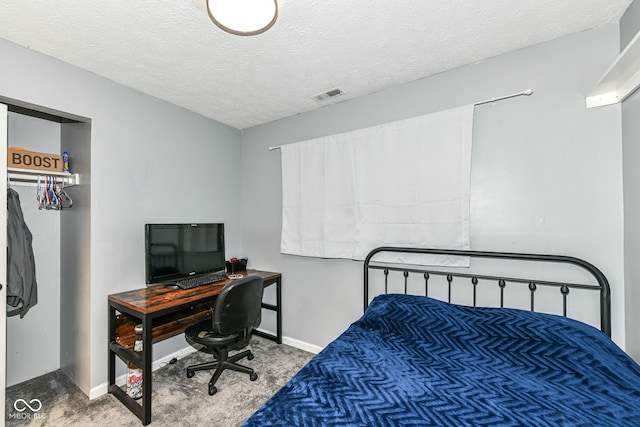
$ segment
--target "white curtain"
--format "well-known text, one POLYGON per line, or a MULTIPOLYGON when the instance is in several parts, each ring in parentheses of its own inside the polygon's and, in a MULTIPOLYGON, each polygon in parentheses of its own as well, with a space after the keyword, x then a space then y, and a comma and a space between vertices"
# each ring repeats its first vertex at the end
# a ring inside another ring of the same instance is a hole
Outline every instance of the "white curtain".
POLYGON ((346 144, 339 138, 331 136, 299 143, 282 146, 283 217, 281 252, 287 254, 331 258, 352 258, 356 223, 353 172, 353 148, 351 144, 346 144))
MULTIPOLYGON (((373 127, 282 146, 283 220, 281 252, 287 254, 331 258, 363 259, 370 250, 379 246, 433 247, 459 249, 469 249, 469 200, 473 107, 470 105, 373 127)), ((465 261, 433 261, 428 263, 464 265, 465 261)), ((412 263, 407 258, 395 261, 412 263)))

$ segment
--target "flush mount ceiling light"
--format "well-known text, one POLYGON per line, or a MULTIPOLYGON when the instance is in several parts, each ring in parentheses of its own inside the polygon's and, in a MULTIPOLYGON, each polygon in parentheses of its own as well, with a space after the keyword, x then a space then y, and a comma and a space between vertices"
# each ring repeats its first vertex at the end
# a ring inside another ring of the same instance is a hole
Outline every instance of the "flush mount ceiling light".
POLYGON ((219 27, 223 30, 232 34, 246 36, 256 35, 264 32, 273 26, 276 21, 278 13, 278 9, 277 0, 205 0, 207 12, 211 20, 219 27))

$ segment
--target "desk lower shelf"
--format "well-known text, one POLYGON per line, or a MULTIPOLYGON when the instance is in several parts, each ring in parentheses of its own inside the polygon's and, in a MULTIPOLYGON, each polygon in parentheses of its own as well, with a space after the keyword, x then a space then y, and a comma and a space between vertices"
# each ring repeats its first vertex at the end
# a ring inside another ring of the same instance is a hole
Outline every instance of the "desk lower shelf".
MULTIPOLYGON (((211 304, 205 303, 201 303, 180 311, 156 318, 153 322, 152 333, 152 343, 156 343, 181 333, 190 326, 198 323, 211 317, 211 304)), ((125 348, 133 348, 135 338, 134 327, 140 320, 132 316, 120 312, 116 317, 116 333, 115 342, 125 348)))

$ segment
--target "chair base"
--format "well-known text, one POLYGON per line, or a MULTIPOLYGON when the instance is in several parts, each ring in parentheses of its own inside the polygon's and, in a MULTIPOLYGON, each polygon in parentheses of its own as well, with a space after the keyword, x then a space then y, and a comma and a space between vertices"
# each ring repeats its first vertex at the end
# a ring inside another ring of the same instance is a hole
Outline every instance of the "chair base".
POLYGON ((214 395, 217 391, 215 384, 223 371, 227 369, 243 373, 248 374, 251 381, 255 381, 258 377, 252 368, 241 365, 235 362, 246 357, 248 360, 252 360, 254 357, 250 350, 243 351, 232 356, 228 356, 228 349, 222 348, 217 351, 218 354, 214 354, 215 361, 207 362, 189 366, 186 369, 187 378, 192 378, 195 374, 196 371, 216 369, 209 382, 208 387, 209 395, 214 395))

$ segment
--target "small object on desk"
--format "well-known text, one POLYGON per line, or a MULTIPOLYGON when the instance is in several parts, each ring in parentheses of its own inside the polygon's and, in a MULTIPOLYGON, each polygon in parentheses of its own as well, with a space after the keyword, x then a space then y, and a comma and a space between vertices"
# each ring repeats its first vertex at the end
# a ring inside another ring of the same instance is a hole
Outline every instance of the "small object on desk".
POLYGON ((244 258, 240 259, 234 257, 227 261, 226 262, 226 266, 227 272, 231 274, 235 274, 238 272, 247 271, 247 266, 248 258, 244 258))
POLYGON ((239 279, 243 277, 245 277, 241 274, 230 274, 229 273, 228 278, 233 280, 234 279, 239 279))

